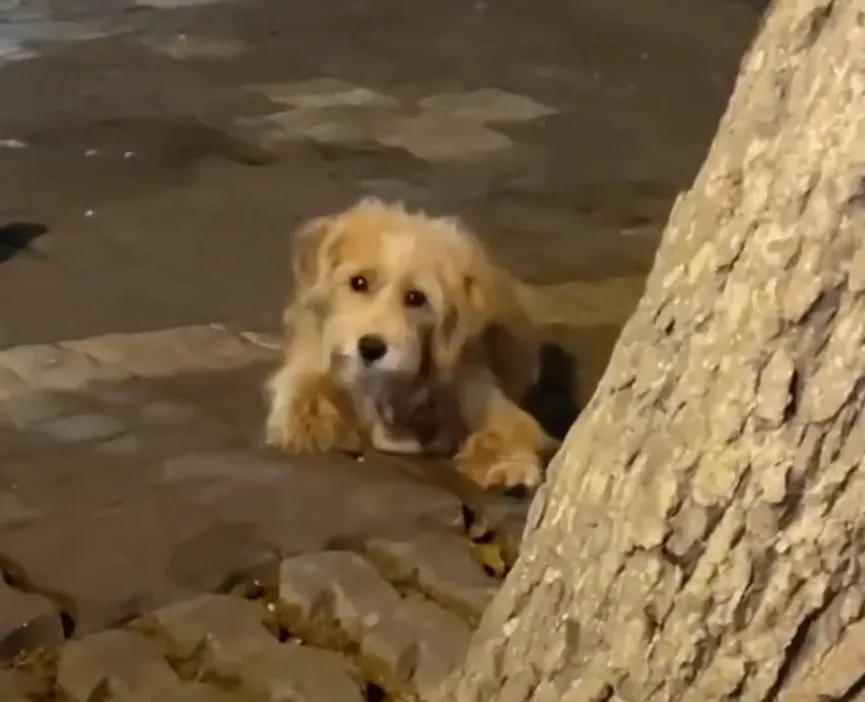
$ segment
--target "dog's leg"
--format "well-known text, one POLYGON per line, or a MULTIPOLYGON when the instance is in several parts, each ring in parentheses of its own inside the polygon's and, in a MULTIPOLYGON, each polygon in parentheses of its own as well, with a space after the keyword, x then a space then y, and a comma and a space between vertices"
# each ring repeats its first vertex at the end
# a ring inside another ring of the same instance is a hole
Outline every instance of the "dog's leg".
POLYGON ((546 461, 558 447, 559 442, 549 436, 537 420, 513 402, 497 384, 493 375, 485 369, 476 369, 464 387, 464 410, 470 422, 471 432, 456 454, 457 469, 484 488, 537 487, 541 482, 546 461))
POLYGON ((266 443, 287 453, 322 452, 335 448, 350 451, 360 450, 361 440, 347 407, 325 371, 319 367, 321 363, 320 359, 304 353, 304 349, 296 345, 287 350, 285 364, 268 380, 269 410, 265 431, 266 443))

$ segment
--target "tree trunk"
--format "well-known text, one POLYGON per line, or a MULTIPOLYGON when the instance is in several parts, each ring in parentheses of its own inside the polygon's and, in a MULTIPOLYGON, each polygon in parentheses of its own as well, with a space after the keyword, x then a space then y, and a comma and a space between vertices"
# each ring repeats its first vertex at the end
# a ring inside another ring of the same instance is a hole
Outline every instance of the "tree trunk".
POLYGON ((485 616, 464 667, 448 681, 441 699, 459 702, 499 702, 865 700, 865 264, 865 0, 777 0, 748 55, 711 151, 691 190, 676 201, 642 301, 625 328, 598 389, 555 460, 548 483, 535 500, 519 561, 485 616))

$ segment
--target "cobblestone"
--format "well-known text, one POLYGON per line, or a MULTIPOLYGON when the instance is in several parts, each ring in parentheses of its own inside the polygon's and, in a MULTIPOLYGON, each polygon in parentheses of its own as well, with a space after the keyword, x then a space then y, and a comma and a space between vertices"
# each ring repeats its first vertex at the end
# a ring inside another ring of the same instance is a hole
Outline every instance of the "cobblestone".
POLYGON ((261 604, 228 595, 212 595, 208 594, 158 610, 144 620, 143 625, 167 641, 169 655, 177 659, 190 659, 200 644, 206 643, 213 661, 223 666, 235 664, 267 648, 276 641, 272 633, 265 626, 266 611, 261 604))
POLYGON ((120 630, 113 630, 90 635, 79 641, 71 641, 61 650, 57 670, 57 685, 60 691, 76 702, 88 702, 93 699, 100 686, 109 685, 109 692, 116 698, 156 700, 181 684, 180 680, 165 660, 154 642, 136 633, 120 630))
POLYGON ((369 539, 363 546, 365 554, 383 569, 392 581, 414 587, 426 593, 435 600, 452 608, 470 621, 476 622, 496 591, 498 583, 482 571, 469 543, 455 534, 421 532, 404 537, 369 539))
POLYGON ((507 151, 516 145, 506 134, 490 129, 486 124, 529 121, 556 113, 554 109, 523 96, 492 89, 461 93, 430 95, 416 102, 405 102, 366 88, 330 79, 256 87, 276 102, 293 108, 261 117, 242 120, 243 126, 263 133, 263 140, 272 145, 304 138, 335 144, 377 142, 383 146, 403 149, 420 159, 434 162, 475 160, 492 153, 507 151))
POLYGON ((35 346, 19 347, 3 351, 0 365, 25 381, 27 391, 48 389, 73 390, 80 388, 98 372, 104 372, 98 361, 73 349, 65 349, 55 345, 39 345, 35 346))
MULTIPOLYGON (((261 382, 280 352, 272 334, 246 331, 241 325, 207 326, 120 335, 0 351, 0 367, 13 379, 0 402, 0 563, 15 564, 16 580, 27 592, 5 585, 0 590, 0 653, 6 660, 60 647, 56 667, 36 674, 25 664, 24 678, 49 680, 66 702, 176 700, 338 702, 374 698, 379 685, 396 699, 424 698, 459 660, 471 633, 515 551, 526 502, 477 494, 470 499, 476 524, 460 524, 466 497, 451 484, 444 466, 429 467, 402 458, 371 456, 362 463, 337 455, 284 459, 260 447, 261 382)), ((597 301, 620 306, 623 317, 626 299, 597 301)), ((40 691, 39 702, 53 699, 40 691)))
POLYGON ((337 551, 300 556, 284 561, 280 570, 279 611, 289 631, 298 631, 300 636, 343 647, 356 646, 359 652, 360 664, 373 679, 380 680, 386 688, 398 691, 408 686, 422 696, 460 660, 468 643, 470 628, 463 620, 436 604, 419 596, 403 597, 370 563, 357 554, 337 551))
POLYGON ((422 99, 418 103, 421 108, 444 112, 452 112, 461 116, 481 122, 515 122, 530 121, 553 114, 557 111, 525 96, 517 95, 493 88, 486 88, 469 92, 459 93, 433 94, 422 99))
POLYGON ((155 612, 152 617, 158 631, 169 643, 171 655, 196 667, 195 676, 233 681, 249 692, 274 702, 290 699, 300 702, 363 702, 357 674, 347 659, 334 652, 305 647, 294 641, 281 643, 264 626, 266 611, 262 604, 227 596, 205 596, 155 612))
MULTIPOLYGON (((265 348, 233 333, 228 333, 218 325, 201 325, 130 335, 109 334, 91 339, 65 343, 63 347, 80 352, 99 363, 99 380, 117 380, 116 372, 121 376, 158 377, 185 371, 221 370, 248 364, 257 358, 266 360, 272 358, 272 353, 265 348)), ((91 375, 89 380, 97 379, 91 375)))
POLYGON ((79 413, 46 421, 36 425, 35 430, 46 434, 49 438, 62 443, 76 443, 84 441, 95 441, 111 439, 125 433, 125 427, 115 419, 108 416, 88 413, 79 413))
MULTIPOLYGON (((48 691, 55 690, 64 702, 90 702, 109 699, 113 702, 285 702, 366 702, 368 690, 381 688, 397 699, 428 700, 443 678, 459 663, 467 646, 472 624, 438 599, 432 588, 412 589, 408 573, 437 573, 429 582, 436 582, 448 566, 447 551, 452 547, 459 570, 440 585, 446 601, 454 591, 470 592, 485 582, 477 564, 473 573, 463 547, 448 539, 438 543, 420 534, 417 542, 375 539, 379 555, 387 550, 396 562, 411 563, 401 570, 387 569, 387 578, 363 555, 346 551, 324 551, 285 559, 281 564, 277 589, 258 600, 246 599, 236 595, 205 594, 155 610, 122 629, 110 629, 62 644, 56 635, 57 665, 42 671, 25 662, 20 669, 0 669, 0 692, 5 700, 55 700, 48 691), (431 564, 426 564, 424 544, 431 546, 431 564)), ((423 576, 411 580, 420 585, 423 576)))
POLYGON ((222 689, 216 685, 202 683, 196 680, 185 680, 178 675, 163 656, 157 643, 133 631, 113 630, 92 635, 68 644, 62 649, 58 661, 55 685, 64 702, 92 702, 96 700, 108 700, 115 702, 252 702, 252 697, 222 689))
POLYGON ((37 391, 74 391, 94 382, 122 381, 134 377, 160 377, 186 371, 224 370, 246 365, 257 360, 271 360, 275 353, 263 343, 257 343, 216 325, 196 326, 133 334, 109 334, 93 338, 53 344, 14 347, 0 351, 0 369, 12 375, 0 376, 0 382, 10 377, 9 387, 3 387, 3 398, 37 391))
POLYGON ((0 417, 18 429, 25 429, 32 424, 52 419, 70 411, 70 403, 64 403, 59 396, 49 393, 34 391, 24 391, 24 379, 19 379, 22 389, 16 393, 13 397, 5 398, 0 407, 0 417))

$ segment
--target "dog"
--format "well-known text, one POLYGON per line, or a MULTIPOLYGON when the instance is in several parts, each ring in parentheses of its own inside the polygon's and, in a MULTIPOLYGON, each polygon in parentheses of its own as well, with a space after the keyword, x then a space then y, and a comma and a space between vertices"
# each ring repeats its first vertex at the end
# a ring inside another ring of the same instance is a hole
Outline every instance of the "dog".
POLYGON ((459 471, 484 488, 534 488, 542 481, 544 464, 559 445, 518 403, 538 377, 540 344, 527 299, 528 287, 494 262, 480 240, 457 219, 431 216, 373 198, 364 198, 340 214, 313 219, 297 229, 292 240, 292 290, 283 316, 286 332, 282 364, 265 385, 270 403, 264 438, 268 444, 290 454, 337 449, 355 453, 370 445, 379 451, 406 454, 450 453, 459 471))

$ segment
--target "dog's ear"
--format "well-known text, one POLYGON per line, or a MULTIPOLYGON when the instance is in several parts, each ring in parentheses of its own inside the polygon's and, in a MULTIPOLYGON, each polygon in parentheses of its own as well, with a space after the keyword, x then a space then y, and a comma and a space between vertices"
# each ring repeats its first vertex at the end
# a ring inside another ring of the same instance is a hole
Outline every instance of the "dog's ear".
POLYGON ((484 246, 478 238, 458 220, 447 220, 453 235, 449 240, 446 258, 444 308, 442 318, 432 334, 431 355, 437 372, 445 378, 454 370, 472 342, 480 338, 491 321, 494 301, 496 267, 490 259, 484 246))
POLYGON ((489 314, 488 285, 482 277, 471 273, 461 275, 449 291, 445 301, 446 307, 441 321, 434 331, 432 337, 432 358, 437 371, 445 376, 457 365, 469 343, 483 334, 484 328, 490 323, 489 314))
POLYGON ((293 233, 291 243, 291 258, 294 298, 298 300, 308 297, 320 284, 335 264, 335 240, 334 223, 332 217, 320 217, 306 222, 293 233))
POLYGON ((538 343, 537 332, 526 304, 521 284, 508 273, 492 264, 484 262, 463 277, 461 286, 452 291, 442 322, 432 336, 432 360, 439 375, 447 379, 466 353, 478 354, 480 360, 487 365, 509 394, 520 396, 535 382, 538 371, 538 343))

